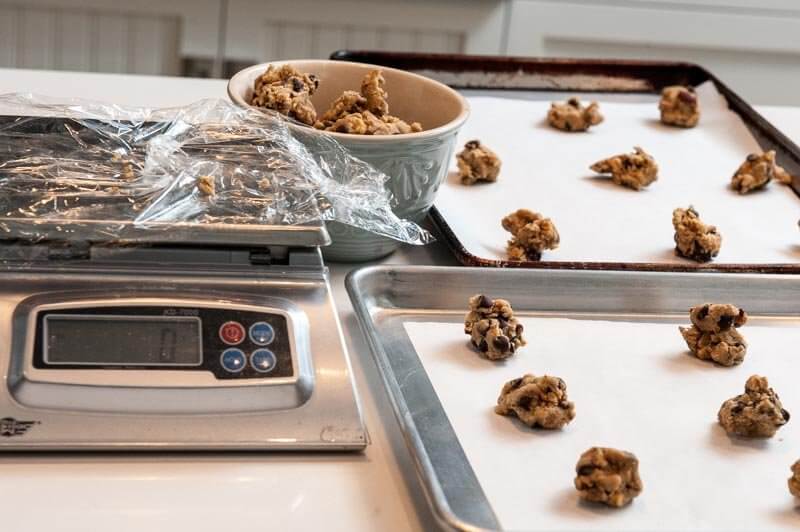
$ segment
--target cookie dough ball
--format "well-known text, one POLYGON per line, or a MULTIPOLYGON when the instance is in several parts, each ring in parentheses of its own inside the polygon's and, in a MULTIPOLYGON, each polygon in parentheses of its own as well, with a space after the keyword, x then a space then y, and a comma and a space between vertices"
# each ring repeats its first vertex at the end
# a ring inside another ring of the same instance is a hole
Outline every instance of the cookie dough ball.
POLYGON ((574 403, 568 401, 566 384, 561 378, 550 376, 543 376, 537 377, 527 373, 523 377, 511 380, 504 385, 497 401, 495 412, 501 415, 515 415, 524 423, 532 428, 539 427, 546 429, 560 429, 570 422, 575 416, 575 410, 574 403))
POLYGON ((209 197, 215 195, 215 181, 213 176, 207 175, 202 175, 197 178, 196 183, 197 188, 201 195, 209 197))
POLYGON ((691 353, 698 358, 704 360, 711 360, 723 366, 732 366, 740 364, 743 360, 747 351, 747 344, 744 338, 736 329, 746 323, 747 317, 745 311, 733 305, 727 304, 717 304, 705 303, 691 308, 689 313, 692 327, 678 327, 691 353))
POLYGON ((385 115, 389 113, 388 98, 388 94, 384 89, 385 80, 380 70, 373 70, 364 77, 361 83, 361 94, 366 98, 366 109, 378 117, 385 115))
POLYGON ((612 181, 616 184, 628 187, 636 190, 640 190, 657 180, 658 167, 654 159, 640 147, 634 147, 634 152, 629 154, 620 154, 594 163, 589 169, 599 173, 612 175, 612 181))
POLYGON ((768 438, 773 436, 779 428, 788 422, 790 417, 789 413, 783 408, 778 396, 769 386, 766 377, 754 375, 747 379, 745 386, 745 393, 725 401, 720 408, 718 415, 719 422, 729 435, 733 435, 754 438, 768 438))
POLYGON ((718 304, 706 303, 691 308, 689 312, 690 320, 695 327, 704 332, 710 332, 717 333, 729 330, 733 327, 739 328, 747 322, 747 315, 744 310, 731 304, 718 304))
POLYGON ((599 105, 595 101, 584 107, 577 97, 572 97, 564 103, 557 103, 553 102, 547 116, 548 123, 554 128, 570 132, 586 131, 590 127, 601 123, 604 119, 599 110, 599 105))
POLYGON ((463 150, 457 154, 457 163, 461 180, 464 185, 471 185, 479 181, 493 182, 497 180, 501 166, 501 162, 498 156, 486 146, 481 144, 479 140, 473 140, 466 143, 463 150))
POLYGON ((319 81, 313 74, 303 74, 289 64, 278 67, 270 65, 267 70, 255 80, 253 94, 250 101, 251 105, 270 109, 295 119, 304 124, 313 125, 316 120, 316 111, 310 97, 318 89, 319 81))
POLYGON ((794 496, 800 498, 800 459, 791 466, 792 476, 788 480, 788 485, 790 493, 794 496))
POLYGON ((136 163, 133 159, 126 157, 127 153, 123 150, 120 152, 116 151, 112 153, 111 160, 114 168, 119 167, 119 172, 114 173, 113 177, 119 177, 126 181, 132 181, 136 178, 136 174, 134 171, 134 164, 136 163))
POLYGON ((775 150, 770 150, 761 154, 749 154, 746 159, 739 167, 732 177, 731 182, 731 188, 741 194, 745 194, 754 190, 760 189, 764 187, 774 178, 784 184, 791 184, 792 176, 775 162, 775 150))
POLYGON ((352 113, 338 119, 325 129, 328 131, 338 132, 352 134, 364 135, 369 134, 367 122, 361 113, 352 113))
POLYGON ((372 70, 361 80, 360 93, 355 91, 346 91, 333 102, 330 107, 314 125, 315 128, 329 131, 362 135, 391 135, 404 134, 423 131, 421 125, 417 122, 408 123, 398 117, 389 115, 388 94, 383 88, 385 81, 380 70, 372 70))
POLYGON ((613 507, 621 507, 626 505, 642 492, 643 487, 638 470, 638 460, 634 454, 611 448, 593 447, 582 454, 576 466, 577 475, 574 482, 581 498, 588 501, 601 503, 613 507))
POLYGON ((469 302, 470 312, 465 316, 464 329, 465 334, 469 335, 471 344, 491 360, 503 360, 513 355, 519 347, 524 346, 526 342, 523 336, 523 326, 516 318, 509 302, 503 299, 490 299, 481 293, 470 298, 469 302))
POLYGON ((692 87, 676 86, 669 86, 662 89, 661 99, 659 104, 659 108, 661 115, 661 122, 668 125, 690 128, 695 126, 698 122, 700 116, 699 101, 692 87))
POLYGON ((285 64, 280 66, 269 65, 267 70, 255 80, 255 88, 257 93, 260 87, 277 83, 291 85, 296 92, 307 92, 313 95, 319 85, 319 79, 313 74, 306 74, 299 71, 293 66, 289 64, 285 64))
POLYGON ((674 239, 676 244, 676 254, 698 262, 708 262, 718 255, 721 245, 722 237, 715 226, 706 224, 702 222, 697 211, 691 206, 686 209, 679 208, 674 210, 672 221, 675 231, 674 239))
POLYGON ((703 332, 694 327, 679 327, 680 331, 689 349, 693 355, 702 360, 711 360, 723 366, 732 366, 740 364, 746 355, 747 349, 747 343, 741 334, 734 329, 718 333, 703 332))
POLYGON ((512 234, 512 238, 508 241, 507 250, 509 259, 515 261, 540 261, 542 251, 549 249, 557 249, 560 239, 558 232, 552 220, 527 209, 520 209, 503 218, 501 226, 512 234))
MULTIPOLYGON (((363 112, 348 114, 339 118, 328 126, 318 127, 320 129, 324 129, 328 131, 364 135, 393 135, 417 132, 421 131, 421 126, 417 123, 409 124, 395 117, 387 115, 379 118, 369 111, 363 111, 363 112)), ((316 122, 318 126, 322 122, 316 122)))
POLYGON ((360 93, 353 91, 344 91, 331 105, 327 111, 321 116, 315 127, 322 128, 329 127, 339 119, 354 113, 359 113, 367 106, 367 100, 360 93))
POLYGON ((422 131, 422 125, 418 122, 409 123, 395 116, 389 115, 384 115, 380 118, 386 129, 379 133, 374 134, 388 134, 392 135, 397 134, 402 134, 413 133, 422 131))

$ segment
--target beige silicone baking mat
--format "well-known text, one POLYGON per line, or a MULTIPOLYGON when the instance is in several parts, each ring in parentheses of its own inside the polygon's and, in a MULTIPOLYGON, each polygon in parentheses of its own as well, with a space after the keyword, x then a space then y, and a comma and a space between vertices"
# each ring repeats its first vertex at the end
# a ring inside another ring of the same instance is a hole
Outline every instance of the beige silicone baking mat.
POLYGON ((660 124, 657 97, 635 96, 652 101, 622 102, 620 96, 586 95, 599 101, 606 121, 584 133, 567 133, 550 128, 544 120, 551 102, 481 96, 468 97, 472 114, 459 135, 459 151, 466 141, 478 138, 502 158, 502 169, 497 183, 461 186, 452 160, 451 171, 436 200, 436 208, 467 252, 482 259, 506 259, 505 245, 510 235, 500 225, 501 218, 517 208, 529 208, 553 219, 562 237, 559 249, 544 252, 543 261, 616 262, 644 262, 670 264, 695 264, 675 255, 671 217, 673 208, 694 205, 706 222, 716 225, 724 237, 717 264, 775 264, 800 263, 800 235, 797 224, 800 213, 800 200, 790 188, 774 182, 765 190, 741 196, 729 188, 730 177, 748 153, 761 150, 739 117, 728 109, 725 101, 710 81, 697 87, 702 110, 700 124, 692 129, 673 128, 660 124), (637 144, 654 156, 659 166, 659 180, 640 192, 618 186, 589 170, 590 165, 600 159, 632 150, 637 144))
POLYGON ((746 378, 753 373, 767 376, 788 411, 800 413, 800 359, 794 346, 800 345, 800 320, 788 317, 755 319, 741 329, 751 345, 743 365, 732 368, 717 367, 689 356, 674 319, 660 319, 660 323, 532 317, 522 319, 529 344, 504 364, 482 359, 468 346, 460 316, 453 316, 452 322, 406 322, 404 326, 473 469, 503 529, 514 530, 663 530, 686 529, 718 530, 793 529, 800 527, 800 513, 787 487, 790 465, 800 457, 800 417, 793 419, 770 440, 730 439, 716 422, 717 411, 724 400, 742 392, 746 378), (636 453, 645 490, 630 506, 617 510, 580 502, 573 485, 575 463, 582 452, 593 445, 610 446, 636 453), (495 414, 492 410, 503 383, 526 373, 558 375, 566 381, 570 398, 576 405, 577 417, 562 431, 531 430, 514 419, 495 414))

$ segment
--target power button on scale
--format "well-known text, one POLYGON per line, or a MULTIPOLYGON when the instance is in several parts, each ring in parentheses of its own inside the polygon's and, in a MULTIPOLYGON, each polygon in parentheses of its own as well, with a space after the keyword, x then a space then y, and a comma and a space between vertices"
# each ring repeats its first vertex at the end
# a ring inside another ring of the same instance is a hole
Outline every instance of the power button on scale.
POLYGON ((245 338, 245 328, 239 323, 232 320, 221 325, 219 331, 220 340, 229 345, 239 345, 245 338))

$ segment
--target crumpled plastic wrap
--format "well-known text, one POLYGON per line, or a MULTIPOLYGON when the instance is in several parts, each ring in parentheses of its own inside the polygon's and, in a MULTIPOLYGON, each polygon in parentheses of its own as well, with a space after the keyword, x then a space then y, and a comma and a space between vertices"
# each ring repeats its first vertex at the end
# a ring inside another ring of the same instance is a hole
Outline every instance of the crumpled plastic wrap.
POLYGON ((0 235, 34 241, 57 239, 61 230, 73 240, 98 233, 99 227, 104 240, 113 241, 127 227, 164 229, 176 223, 219 224, 291 225, 325 221, 336 221, 411 244, 425 244, 434 238, 413 222, 400 219, 391 210, 391 196, 384 185, 388 176, 352 156, 329 135, 294 135, 284 116, 241 108, 224 100, 202 100, 186 107, 157 110, 121 107, 85 101, 61 103, 30 95, 7 94, 0 97, 0 157, 0 235))

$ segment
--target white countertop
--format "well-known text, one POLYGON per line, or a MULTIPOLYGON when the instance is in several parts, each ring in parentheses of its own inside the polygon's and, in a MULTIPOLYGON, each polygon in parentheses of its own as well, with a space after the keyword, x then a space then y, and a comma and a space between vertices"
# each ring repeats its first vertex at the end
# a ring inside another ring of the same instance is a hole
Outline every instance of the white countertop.
MULTIPOLYGON (((372 443, 362 454, 283 453, 279 454, 94 454, 0 455, 0 530, 107 530, 116 532, 150 530, 199 531, 280 529, 389 530, 428 530, 435 526, 382 385, 344 289, 344 276, 356 266, 331 264, 331 280, 372 443)), ((27 92, 60 97, 79 97, 123 104, 159 107, 182 105, 201 98, 226 97, 224 80, 215 80, 0 69, 0 92, 27 92)), ((441 243, 421 248, 405 247, 382 262, 394 264, 457 264, 441 243)), ((800 108, 758 107, 759 111, 791 138, 800 143, 800 108)))

